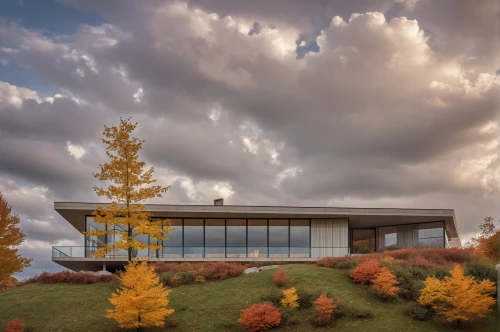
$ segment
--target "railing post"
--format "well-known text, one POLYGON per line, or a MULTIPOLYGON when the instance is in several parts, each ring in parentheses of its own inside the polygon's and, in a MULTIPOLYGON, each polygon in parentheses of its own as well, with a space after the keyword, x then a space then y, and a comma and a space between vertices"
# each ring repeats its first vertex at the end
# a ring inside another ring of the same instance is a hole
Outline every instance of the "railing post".
POLYGON ((70 245, 70 257, 73 257, 72 252, 72 248, 70 245))

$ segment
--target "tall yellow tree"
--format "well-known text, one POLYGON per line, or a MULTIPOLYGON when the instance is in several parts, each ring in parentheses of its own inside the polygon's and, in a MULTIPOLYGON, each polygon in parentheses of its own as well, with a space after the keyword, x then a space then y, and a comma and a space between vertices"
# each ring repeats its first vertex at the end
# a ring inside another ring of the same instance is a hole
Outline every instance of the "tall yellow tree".
POLYGON ((141 331, 143 327, 155 326, 160 327, 164 326, 166 317, 175 311, 167 308, 169 303, 167 298, 170 291, 165 288, 159 281, 159 277, 155 272, 153 266, 148 266, 146 261, 135 261, 127 264, 125 273, 119 278, 121 284, 117 292, 112 294, 110 301, 115 307, 115 309, 108 309, 106 317, 115 319, 121 328, 134 328, 138 331, 141 331))
POLYGON ((455 265, 451 272, 451 277, 445 277, 442 281, 433 277, 429 277, 424 281, 425 287, 422 291, 418 301, 421 305, 431 305, 434 310, 439 314, 443 315, 448 321, 456 321, 458 327, 462 321, 472 320, 484 317, 495 303, 495 299, 491 296, 495 293, 495 284, 488 280, 484 280, 478 283, 472 276, 463 276, 463 270, 459 265, 455 265))
POLYGON ((16 226, 19 224, 20 220, 19 216, 12 213, 12 208, 6 201, 0 192, 0 282, 5 280, 15 273, 20 272, 26 267, 30 266, 31 259, 25 258, 18 254, 18 250, 16 247, 20 245, 25 239, 25 234, 16 226))
POLYGON ((138 249, 160 250, 161 246, 157 245, 158 241, 167 240, 166 235, 170 230, 170 224, 168 220, 151 221, 151 213, 146 211, 145 205, 140 202, 148 199, 159 197, 168 190, 170 186, 164 187, 155 185, 148 186, 157 181, 153 177, 154 167, 144 170, 145 162, 139 161, 138 154, 144 141, 130 135, 139 123, 133 123, 128 119, 120 119, 119 126, 105 126, 102 142, 106 145, 106 151, 109 161, 99 166, 101 172, 93 174, 95 178, 101 181, 112 181, 111 185, 106 188, 95 186, 94 189, 98 196, 103 196, 112 201, 108 206, 100 206, 93 212, 95 222, 107 225, 106 230, 83 232, 88 236, 104 236, 113 235, 116 239, 111 243, 107 243, 93 253, 94 257, 101 257, 110 251, 121 250, 128 250, 128 260, 132 261, 134 257, 133 253, 138 249), (153 239, 150 244, 136 240, 139 235, 146 235, 153 239))

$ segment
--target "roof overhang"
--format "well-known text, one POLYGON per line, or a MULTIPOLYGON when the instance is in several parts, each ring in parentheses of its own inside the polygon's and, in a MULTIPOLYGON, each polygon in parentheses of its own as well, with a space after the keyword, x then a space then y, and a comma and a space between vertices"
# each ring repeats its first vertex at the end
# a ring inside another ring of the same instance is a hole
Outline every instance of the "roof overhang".
MULTIPOLYGON (((348 218, 350 228, 364 228, 438 221, 444 221, 448 239, 454 238, 460 240, 453 209, 415 209, 393 208, 356 208, 334 207, 307 207, 285 206, 247 206, 225 205, 182 205, 146 204, 146 208, 156 217, 175 218, 181 217, 188 218, 307 218, 348 218)), ((104 207, 108 204, 100 203, 54 202, 54 209, 80 232, 85 231, 85 216, 91 215, 98 205, 104 207)))

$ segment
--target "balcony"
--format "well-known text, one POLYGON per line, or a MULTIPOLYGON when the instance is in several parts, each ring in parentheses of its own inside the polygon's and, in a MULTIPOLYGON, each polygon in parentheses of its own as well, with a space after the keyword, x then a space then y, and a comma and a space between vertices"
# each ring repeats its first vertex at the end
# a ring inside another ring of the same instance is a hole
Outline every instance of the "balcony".
MULTIPOLYGON (((337 257, 349 254, 349 249, 346 247, 164 247, 160 250, 138 249, 133 250, 133 257, 142 257, 163 260, 179 260, 192 259, 215 260, 226 259, 234 260, 242 258, 247 259, 269 259, 273 260, 288 259, 307 259, 323 257, 337 257)), ((58 259, 63 258, 92 258, 92 254, 97 251, 98 247, 70 246, 56 246, 52 248, 52 258, 58 259)), ((127 250, 118 250, 109 252, 102 258, 118 258, 127 259, 128 255, 127 250)))

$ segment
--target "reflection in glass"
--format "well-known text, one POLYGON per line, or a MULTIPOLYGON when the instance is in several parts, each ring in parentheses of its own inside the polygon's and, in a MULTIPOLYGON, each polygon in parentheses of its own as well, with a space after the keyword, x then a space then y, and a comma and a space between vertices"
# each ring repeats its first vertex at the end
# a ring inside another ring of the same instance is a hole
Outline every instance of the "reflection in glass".
POLYGON ((377 246, 377 251, 383 251, 389 249, 393 249, 411 247, 444 247, 444 222, 434 222, 432 223, 427 223, 403 225, 384 227, 378 227, 377 246))
POLYGON ((269 220, 269 258, 281 258, 288 257, 289 251, 289 220, 269 220))
POLYGON ((290 257, 301 258, 306 258, 310 257, 310 220, 290 220, 290 257))
POLYGON ((375 229, 353 229, 352 234, 352 249, 354 254, 359 254, 370 253, 375 251, 375 229))
MULTIPOLYGON (((106 244, 106 235, 100 236, 85 236, 85 240, 86 250, 85 257, 89 257, 100 247, 106 244)), ((94 217, 86 217, 86 232, 104 231, 106 229, 106 225, 103 223, 98 223, 94 221, 94 217)))
POLYGON ((246 257, 246 220, 244 219, 228 219, 226 229, 226 257, 233 258, 242 258, 246 257))
POLYGON ((184 219, 184 258, 199 258, 203 257, 204 238, 203 235, 203 219, 184 219))
POLYGON ((205 219, 205 257, 210 258, 225 257, 225 219, 205 219))
POLYGON ((267 220, 259 219, 254 219, 252 220, 248 220, 248 257, 267 257, 267 248, 268 244, 267 242, 268 238, 267 233, 267 220))

